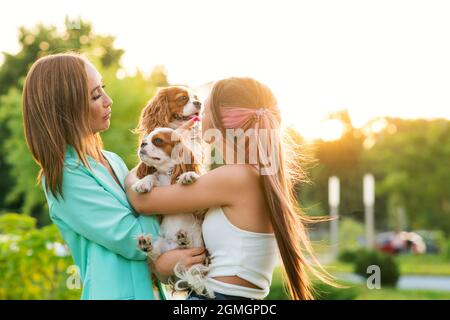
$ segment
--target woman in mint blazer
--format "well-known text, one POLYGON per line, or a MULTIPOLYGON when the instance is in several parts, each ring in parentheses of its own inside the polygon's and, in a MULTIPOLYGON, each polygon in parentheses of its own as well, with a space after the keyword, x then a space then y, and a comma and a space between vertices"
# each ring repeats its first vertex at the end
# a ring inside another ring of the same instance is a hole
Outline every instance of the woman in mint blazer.
MULTIPOLYGON (((154 299, 151 280, 149 274, 145 254, 136 249, 136 235, 143 233, 158 234, 158 222, 154 219, 148 219, 142 216, 136 217, 133 210, 129 204, 123 189, 123 181, 128 173, 128 169, 120 157, 111 152, 103 151, 104 156, 110 164, 121 184, 117 184, 106 168, 90 157, 88 159, 92 172, 81 163, 73 147, 66 147, 62 184, 62 190, 68 190, 64 194, 64 201, 58 201, 50 192, 46 192, 51 220, 56 224, 66 242, 70 248, 74 261, 78 267, 83 284, 82 299, 154 299)), ((42 179, 43 188, 45 192, 45 180, 42 179)))
MULTIPOLYGON (((31 67, 25 82, 23 94, 23 121, 26 140, 33 157, 41 169, 39 175, 47 200, 51 219, 57 226, 69 247, 83 284, 82 299, 164 299, 165 295, 159 283, 153 283, 145 255, 136 248, 136 236, 146 232, 155 237, 158 233, 159 223, 154 217, 138 216, 128 202, 124 189, 124 180, 129 171, 122 159, 114 153, 103 150, 99 133, 109 128, 112 101, 103 89, 101 76, 88 60, 76 54, 58 54, 41 58, 31 67)), ((163 276, 170 274, 174 264, 181 259, 187 266, 204 259, 203 248, 174 251, 161 256, 156 263, 153 272, 163 276)))

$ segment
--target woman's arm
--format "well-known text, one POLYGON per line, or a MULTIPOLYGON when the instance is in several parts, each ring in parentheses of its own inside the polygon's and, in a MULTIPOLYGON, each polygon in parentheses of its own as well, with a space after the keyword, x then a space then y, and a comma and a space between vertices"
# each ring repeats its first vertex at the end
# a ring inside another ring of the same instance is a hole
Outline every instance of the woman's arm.
POLYGON ((132 170, 125 181, 127 195, 130 202, 137 212, 144 214, 164 214, 188 212, 205 209, 213 207, 232 205, 238 198, 242 196, 249 179, 249 168, 245 165, 227 165, 210 171, 202 176, 194 183, 190 185, 185 185, 175 184, 163 187, 154 187, 149 193, 136 193, 130 187, 137 181, 135 170, 132 170))

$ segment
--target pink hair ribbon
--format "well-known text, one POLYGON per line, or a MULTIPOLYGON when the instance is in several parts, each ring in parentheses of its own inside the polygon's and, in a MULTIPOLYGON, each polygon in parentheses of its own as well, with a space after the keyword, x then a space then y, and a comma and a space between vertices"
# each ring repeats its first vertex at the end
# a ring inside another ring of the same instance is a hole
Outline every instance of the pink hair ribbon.
MULTIPOLYGON (((267 128, 266 124, 267 118, 263 116, 270 112, 267 108, 251 109, 252 108, 229 107, 222 107, 221 109, 222 123, 225 129, 236 129, 245 127, 250 122, 254 120, 258 120, 264 117, 264 127, 267 128)), ((257 129, 259 128, 259 121, 255 121, 255 125, 254 128, 257 129)))

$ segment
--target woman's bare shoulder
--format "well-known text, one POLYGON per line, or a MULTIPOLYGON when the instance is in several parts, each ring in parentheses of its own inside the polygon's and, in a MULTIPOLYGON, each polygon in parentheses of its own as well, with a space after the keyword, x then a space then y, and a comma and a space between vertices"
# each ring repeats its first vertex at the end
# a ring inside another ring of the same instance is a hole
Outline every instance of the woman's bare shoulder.
POLYGON ((228 184, 241 186, 243 184, 255 182, 259 181, 259 174, 253 166, 245 164, 234 164, 230 165, 224 165, 218 168, 214 169, 209 172, 222 181, 228 184))

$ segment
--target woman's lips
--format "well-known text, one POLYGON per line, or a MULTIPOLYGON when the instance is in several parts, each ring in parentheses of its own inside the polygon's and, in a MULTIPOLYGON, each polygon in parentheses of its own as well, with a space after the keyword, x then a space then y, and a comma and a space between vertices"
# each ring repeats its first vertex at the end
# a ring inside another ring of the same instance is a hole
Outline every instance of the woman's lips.
POLYGON ((102 119, 106 120, 110 119, 111 115, 111 112, 109 113, 102 119))

